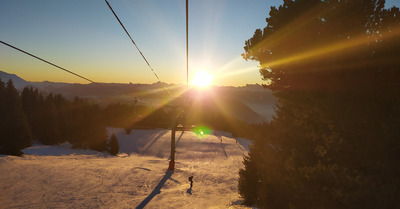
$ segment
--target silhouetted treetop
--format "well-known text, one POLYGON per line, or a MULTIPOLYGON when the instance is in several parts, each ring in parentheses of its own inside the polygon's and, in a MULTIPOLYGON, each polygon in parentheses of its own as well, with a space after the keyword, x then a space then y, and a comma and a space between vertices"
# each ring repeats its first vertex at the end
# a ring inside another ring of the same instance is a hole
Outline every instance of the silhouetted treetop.
POLYGON ((336 88, 341 85, 346 85, 347 80, 343 80, 342 74, 344 69, 359 69, 365 67, 378 67, 382 64, 397 62, 399 57, 386 57, 385 59, 375 52, 380 51, 388 51, 399 50, 400 17, 399 8, 384 9, 384 0, 298 0, 294 1, 285 0, 282 6, 271 8, 270 17, 266 18, 267 26, 263 29, 257 29, 252 37, 245 42, 245 52, 241 55, 246 59, 259 61, 262 67, 260 71, 272 90, 292 87, 296 89, 331 88, 336 88))

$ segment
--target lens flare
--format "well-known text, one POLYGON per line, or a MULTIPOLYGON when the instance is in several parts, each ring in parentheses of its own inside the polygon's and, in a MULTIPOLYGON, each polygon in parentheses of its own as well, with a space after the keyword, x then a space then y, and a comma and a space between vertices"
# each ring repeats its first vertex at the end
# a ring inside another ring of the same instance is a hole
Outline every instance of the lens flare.
POLYGON ((205 137, 205 135, 210 135, 212 132, 213 131, 209 128, 205 126, 198 126, 194 128, 193 131, 197 136, 201 138, 201 137, 205 137))

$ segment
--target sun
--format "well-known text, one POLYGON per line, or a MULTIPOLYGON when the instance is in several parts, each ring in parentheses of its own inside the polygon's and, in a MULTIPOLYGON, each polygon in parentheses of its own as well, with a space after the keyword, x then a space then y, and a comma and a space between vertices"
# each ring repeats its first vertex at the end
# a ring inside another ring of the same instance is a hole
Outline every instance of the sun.
POLYGON ((211 85, 214 78, 214 76, 206 71, 198 71, 194 76, 192 81, 191 84, 195 86, 200 87, 202 88, 207 87, 211 85))

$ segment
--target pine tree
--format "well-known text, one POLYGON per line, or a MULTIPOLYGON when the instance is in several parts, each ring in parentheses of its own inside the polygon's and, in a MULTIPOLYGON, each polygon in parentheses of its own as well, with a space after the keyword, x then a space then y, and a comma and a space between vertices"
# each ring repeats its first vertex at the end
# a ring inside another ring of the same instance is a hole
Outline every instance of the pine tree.
POLYGON ((0 114, 2 117, 1 119, 0 117, 0 153, 4 153, 4 151, 6 144, 7 141, 5 137, 3 137, 4 132, 5 134, 6 125, 7 121, 3 119, 3 116, 5 116, 7 113, 8 112, 6 108, 6 90, 5 83, 0 80, 0 114))
POLYGON ((119 152, 119 145, 118 140, 115 135, 116 134, 112 134, 111 138, 109 140, 109 145, 108 143, 109 149, 109 153, 112 155, 116 156, 119 152))
POLYGON ((125 132, 128 136, 131 132, 133 130, 130 128, 125 128, 125 132))
POLYGON ((252 154, 254 153, 250 151, 250 156, 245 156, 243 161, 244 167, 244 168, 239 170, 238 189, 239 193, 243 196, 246 205, 252 205, 256 203, 258 198, 258 186, 260 178, 259 178, 255 164, 252 154))
MULTIPOLYGON (((15 88, 12 81, 9 79, 5 88, 0 87, 1 94, 0 107, 0 111, 2 115, 1 121, 0 132, 1 139, 0 143, 0 152, 4 154, 18 155, 22 155, 21 149, 28 147, 32 145, 32 138, 31 133, 28 122, 24 113, 22 109, 22 105, 20 99, 18 91, 15 88)), ((4 86, 1 83, 0 86, 4 86)))
POLYGON ((41 136, 40 140, 43 144, 50 145, 57 144, 61 142, 62 142, 60 134, 59 125, 60 121, 58 117, 58 112, 55 105, 55 100, 53 95, 49 94, 44 100, 43 104, 42 104, 40 117, 41 125, 41 136))
POLYGON ((39 142, 48 145, 58 144, 58 143, 62 142, 60 134, 60 129, 59 125, 58 112, 55 105, 55 100, 52 94, 50 94, 45 98, 38 90, 31 87, 25 87, 21 94, 21 98, 24 112, 27 116, 34 138, 39 142))

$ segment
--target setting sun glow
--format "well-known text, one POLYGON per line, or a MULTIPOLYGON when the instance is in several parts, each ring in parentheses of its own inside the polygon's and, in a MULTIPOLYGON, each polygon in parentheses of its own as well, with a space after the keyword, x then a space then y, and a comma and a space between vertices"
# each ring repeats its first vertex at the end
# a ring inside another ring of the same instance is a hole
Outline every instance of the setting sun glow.
POLYGON ((214 76, 206 71, 198 71, 194 76, 192 81, 191 84, 198 87, 203 87, 201 88, 207 87, 211 85, 214 78, 214 76))

